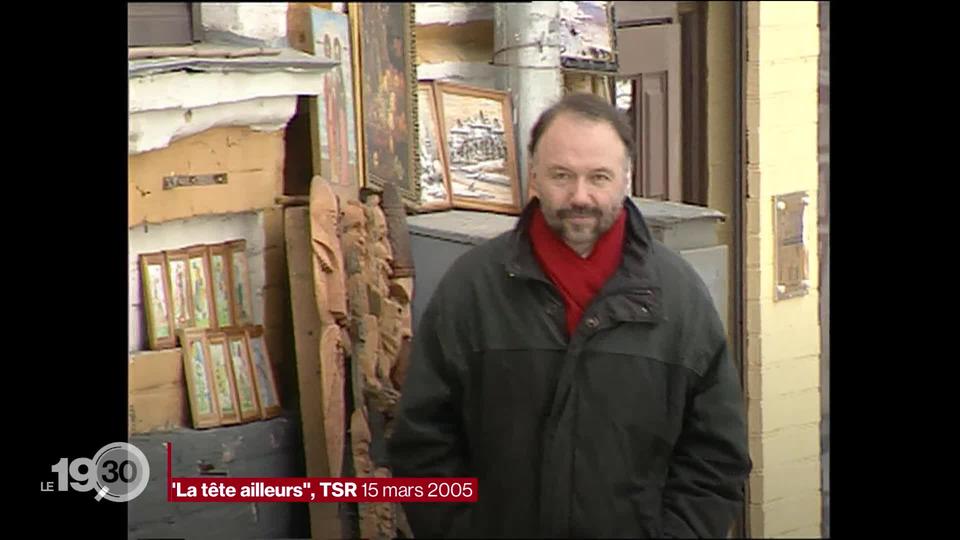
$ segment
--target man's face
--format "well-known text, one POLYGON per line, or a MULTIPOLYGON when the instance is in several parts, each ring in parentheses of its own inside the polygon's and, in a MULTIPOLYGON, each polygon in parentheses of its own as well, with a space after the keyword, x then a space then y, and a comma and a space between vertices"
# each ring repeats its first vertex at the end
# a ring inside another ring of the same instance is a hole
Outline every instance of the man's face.
POLYGON ((566 112, 556 116, 542 135, 532 160, 530 169, 532 192, 539 197, 542 211, 549 226, 573 249, 583 256, 589 255, 597 239, 610 228, 621 210, 628 186, 628 165, 627 150, 613 127, 606 122, 596 121, 566 112))

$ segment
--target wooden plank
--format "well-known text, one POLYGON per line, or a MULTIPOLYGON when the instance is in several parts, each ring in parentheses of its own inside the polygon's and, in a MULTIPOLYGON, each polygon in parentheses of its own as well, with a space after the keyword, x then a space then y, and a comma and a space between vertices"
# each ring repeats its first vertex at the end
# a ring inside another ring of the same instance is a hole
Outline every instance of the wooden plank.
MULTIPOLYGON (((330 463, 328 458, 323 417, 322 383, 320 365, 320 322, 314 292, 309 207, 289 207, 284 210, 285 232, 295 347, 306 472, 309 477, 330 477, 330 463)), ((314 503, 310 505, 311 533, 313 539, 342 538, 342 533, 336 504, 314 503)))
POLYGON ((157 223, 203 215, 225 214, 252 211, 273 206, 282 188, 284 160, 284 131, 259 132, 247 127, 218 127, 172 142, 168 147, 144 153, 128 156, 128 227, 145 223, 157 223), (228 179, 226 184, 184 187, 164 190, 163 177, 171 175, 195 175, 225 173, 228 179))
POLYGON ((264 262, 263 307, 263 323, 268 352, 278 374, 281 394, 296 399, 298 393, 296 370, 294 359, 288 271, 285 252, 283 207, 273 206, 262 211, 262 223, 264 234, 263 256, 264 262))

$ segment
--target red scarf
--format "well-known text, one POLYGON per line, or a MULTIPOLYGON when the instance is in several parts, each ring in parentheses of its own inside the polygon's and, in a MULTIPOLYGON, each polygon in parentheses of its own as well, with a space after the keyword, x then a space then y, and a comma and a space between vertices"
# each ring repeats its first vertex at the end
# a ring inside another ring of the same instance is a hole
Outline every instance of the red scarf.
POLYGON ((529 230, 533 251, 545 274, 556 286, 564 299, 568 334, 572 335, 578 324, 583 313, 597 293, 618 268, 622 259, 622 251, 625 232, 626 212, 622 210, 610 229, 598 238, 591 254, 584 259, 565 243, 548 225, 539 206, 534 209, 529 230))

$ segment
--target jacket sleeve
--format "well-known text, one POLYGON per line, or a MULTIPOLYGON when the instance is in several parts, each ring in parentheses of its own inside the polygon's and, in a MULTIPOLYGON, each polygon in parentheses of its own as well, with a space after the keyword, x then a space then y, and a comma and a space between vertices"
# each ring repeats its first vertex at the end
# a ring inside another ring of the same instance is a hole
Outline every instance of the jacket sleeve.
MULTIPOLYGON (((467 449, 462 423, 462 393, 456 366, 460 365, 455 345, 444 345, 443 341, 450 341, 450 332, 440 324, 441 294, 435 294, 425 312, 414 336, 409 370, 405 379, 393 433, 388 441, 389 460, 395 477, 467 477, 467 449)), ((448 536, 469 509, 466 504, 438 503, 408 503, 403 506, 412 531, 417 538, 434 538, 448 536)))
POLYGON ((663 533, 665 537, 705 537, 726 538, 737 514, 741 511, 744 498, 743 487, 752 466, 749 455, 743 398, 737 370, 729 357, 725 342, 712 357, 705 373, 697 382, 688 396, 682 431, 674 448, 663 496, 663 533))

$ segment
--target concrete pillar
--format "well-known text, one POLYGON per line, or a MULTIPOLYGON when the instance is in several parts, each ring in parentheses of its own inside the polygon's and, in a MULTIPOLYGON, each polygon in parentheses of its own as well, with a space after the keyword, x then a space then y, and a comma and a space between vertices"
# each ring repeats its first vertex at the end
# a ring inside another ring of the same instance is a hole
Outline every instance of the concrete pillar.
POLYGON ((495 9, 494 64, 499 66, 498 87, 511 92, 520 174, 521 202, 526 203, 528 176, 528 157, 527 148, 531 129, 540 113, 563 95, 563 78, 560 70, 559 17, 559 2, 528 2, 524 3, 497 3, 495 9))

